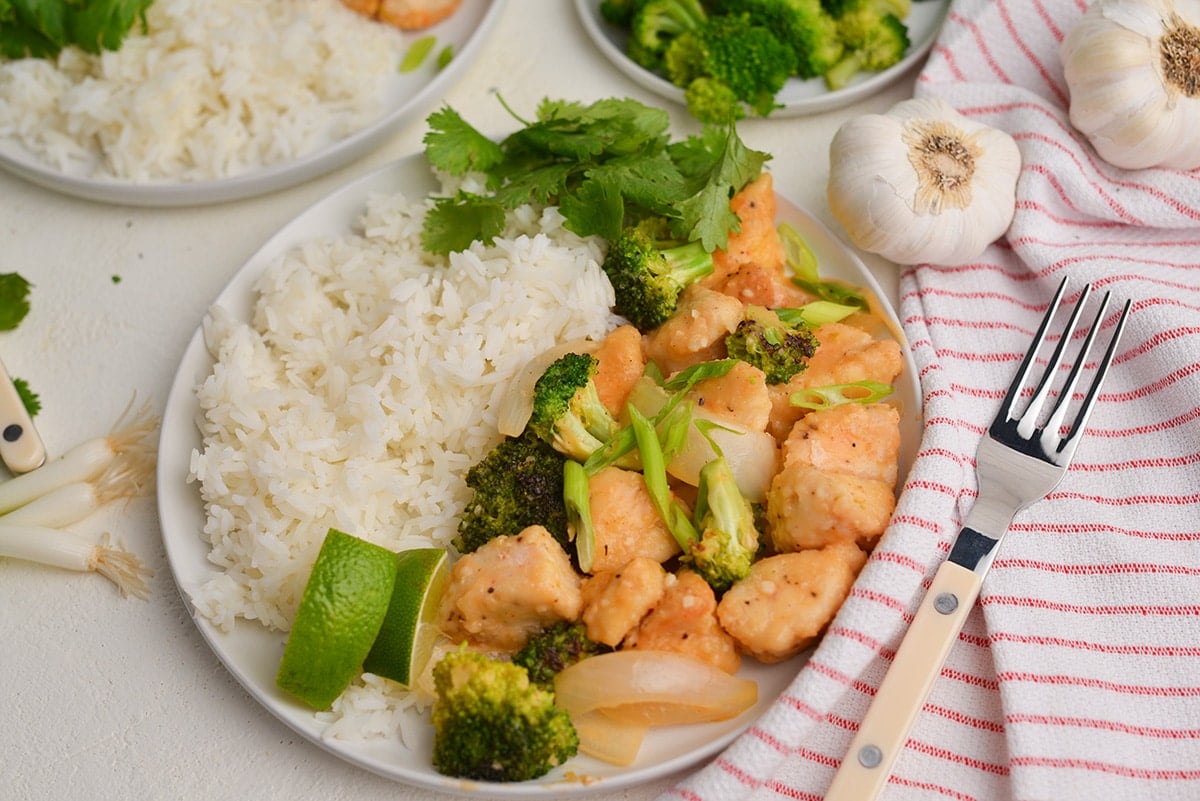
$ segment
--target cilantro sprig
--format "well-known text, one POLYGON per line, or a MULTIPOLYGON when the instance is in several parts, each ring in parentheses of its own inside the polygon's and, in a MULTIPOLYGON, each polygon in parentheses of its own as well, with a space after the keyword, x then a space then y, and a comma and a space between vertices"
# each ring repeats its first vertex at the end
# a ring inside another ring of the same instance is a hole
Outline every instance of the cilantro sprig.
MULTIPOLYGON (((17 328, 30 311, 29 297, 31 285, 24 277, 17 273, 0 273, 0 331, 9 331, 17 328)), ((13 378, 13 383, 18 395, 31 417, 36 416, 41 408, 41 400, 23 378, 13 378)))
POLYGON ((430 115, 424 141, 427 160, 433 167, 456 177, 478 172, 486 178, 486 193, 461 192, 436 199, 424 222, 423 245, 430 252, 443 254, 464 249, 477 240, 490 244, 503 230, 504 212, 530 202, 558 206, 565 219, 565 227, 578 235, 615 239, 626 225, 649 216, 666 217, 679 240, 700 241, 708 252, 726 246, 729 232, 740 230, 740 222, 728 203, 734 193, 759 174, 769 155, 746 147, 733 125, 708 128, 681 141, 671 141, 669 114, 631 99, 606 98, 590 104, 547 99, 540 102, 535 119, 529 122, 504 106, 523 127, 497 142, 482 134, 453 109, 447 106, 430 115))
POLYGON ((119 49, 124 39, 136 24, 146 25, 145 12, 154 0, 92 0, 82 3, 72 0, 0 0, 0 55, 10 58, 53 57, 65 47, 75 45, 90 53, 119 49))

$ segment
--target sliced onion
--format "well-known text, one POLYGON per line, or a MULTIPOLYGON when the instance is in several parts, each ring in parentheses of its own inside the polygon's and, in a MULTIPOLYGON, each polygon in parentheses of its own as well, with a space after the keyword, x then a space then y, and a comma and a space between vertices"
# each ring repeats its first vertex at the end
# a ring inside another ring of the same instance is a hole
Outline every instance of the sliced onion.
POLYGON ((636 726, 661 726, 725 720, 735 717, 753 707, 757 701, 757 684, 753 681, 735 676, 706 663, 678 653, 632 649, 612 652, 584 659, 556 675, 555 686, 557 703, 574 718, 597 712, 619 722, 636 726))
POLYGON ((751 430, 695 409, 692 418, 711 422, 721 427, 709 429, 706 436, 693 424, 689 429, 686 445, 667 467, 668 473, 687 484, 697 487, 701 468, 717 457, 709 438, 717 445, 730 467, 738 487, 746 498, 752 502, 763 502, 774 475, 778 472, 778 449, 776 440, 769 433, 751 430))
POLYGON ((536 356, 519 372, 515 375, 497 408, 497 421, 499 433, 505 436, 519 436, 524 430, 531 416, 534 387, 537 381, 551 364, 560 357, 568 353, 580 353, 591 354, 596 351, 600 343, 590 339, 576 339, 561 343, 536 356))
POLYGON ((622 766, 630 765, 636 758, 646 734, 648 726, 635 725, 619 722, 598 711, 570 717, 579 737, 579 747, 581 751, 611 764, 622 766))
MULTIPOLYGON (((698 486, 700 470, 717 456, 708 438, 716 443, 729 464, 741 493, 752 502, 763 502, 773 477, 779 470, 779 453, 776 439, 767 432, 756 431, 713 415, 693 405, 692 420, 701 420, 714 424, 705 434, 695 425, 690 426, 684 447, 668 465, 667 470, 672 476, 692 486, 698 486)), ((655 416, 669 400, 670 394, 645 375, 636 382, 629 396, 629 402, 649 418, 655 416)))

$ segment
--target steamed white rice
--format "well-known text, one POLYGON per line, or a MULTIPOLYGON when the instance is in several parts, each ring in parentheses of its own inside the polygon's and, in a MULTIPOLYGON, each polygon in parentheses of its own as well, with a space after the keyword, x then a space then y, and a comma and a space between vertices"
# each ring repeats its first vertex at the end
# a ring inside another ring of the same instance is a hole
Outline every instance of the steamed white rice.
POLYGON ((381 115, 385 80, 395 73, 407 40, 398 30, 360 16, 334 0, 158 0, 147 10, 148 33, 136 25, 119 51, 92 55, 70 46, 55 59, 0 60, 0 137, 11 137, 38 158, 62 171, 141 182, 167 178, 188 182, 224 178, 254 168, 289 161, 364 128, 381 115))
MULTIPOLYGON (((218 573, 192 596, 199 613, 226 631, 240 618, 287 631, 326 529, 334 527, 394 549, 450 543, 469 492, 463 481, 466 470, 497 442, 497 406, 514 375, 534 356, 563 340, 601 336, 614 326, 612 288, 600 267, 601 245, 566 231, 557 210, 525 207, 509 215, 508 230, 493 244, 439 260, 420 251, 419 234, 426 205, 397 196, 372 198, 356 234, 308 243, 270 266, 259 281, 252 321, 239 321, 217 306, 205 318, 206 341, 216 364, 198 389, 204 449, 193 454, 191 469, 207 510, 205 532, 218 573)), ((392 684, 369 677, 347 690, 329 718, 331 736, 395 735, 410 700, 392 684)))

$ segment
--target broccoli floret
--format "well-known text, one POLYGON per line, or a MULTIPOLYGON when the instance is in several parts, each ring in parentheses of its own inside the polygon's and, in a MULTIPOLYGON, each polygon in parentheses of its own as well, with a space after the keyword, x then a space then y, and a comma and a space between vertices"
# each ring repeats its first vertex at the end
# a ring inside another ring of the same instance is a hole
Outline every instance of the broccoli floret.
POLYGON ((486 781, 509 782, 535 779, 563 763, 578 753, 578 736, 567 713, 556 706, 553 692, 531 683, 526 668, 460 648, 447 654, 433 668, 436 697, 431 711, 434 730, 433 765, 443 775, 486 781))
POLYGON ((663 248, 640 228, 627 228, 610 246, 602 266, 615 291, 615 310, 643 332, 651 330, 665 321, 676 310, 679 295, 688 285, 712 272, 714 268, 712 254, 705 251, 701 242, 675 243, 663 248))
POLYGON ((761 307, 749 306, 745 317, 725 340, 728 356, 748 363, 764 372, 768 384, 784 384, 807 366, 807 361, 814 354, 817 344, 814 334, 806 325, 790 326, 784 323, 771 311, 761 307))
POLYGON ((806 79, 822 75, 841 58, 843 49, 832 17, 822 6, 821 0, 720 0, 717 9, 720 14, 739 14, 748 17, 753 23, 767 28, 792 50, 795 60, 794 74, 806 79))
POLYGON ((462 553, 472 552, 496 537, 515 534, 530 525, 541 524, 566 548, 568 547, 567 514, 563 498, 563 464, 567 459, 528 429, 518 437, 507 437, 467 472, 465 482, 475 493, 463 511, 454 545, 462 553))
POLYGON ((690 114, 701 122, 721 125, 736 121, 745 117, 744 107, 740 99, 729 86, 717 79, 709 77, 700 77, 692 81, 685 89, 685 102, 690 114))
POLYGON ((662 60, 662 69, 669 81, 676 86, 684 88, 698 78, 707 76, 705 64, 708 54, 705 42, 699 31, 688 31, 672 40, 664 52, 662 60))
POLYGON ((824 75, 826 83, 831 89, 838 89, 847 84, 854 75, 861 71, 879 72, 901 61, 910 46, 907 28, 899 18, 890 14, 880 16, 872 12, 857 12, 839 20, 839 28, 843 33, 848 53, 824 75))
POLYGON ((676 37, 700 27, 708 17, 699 0, 649 0, 635 12, 630 23, 631 35, 629 42, 629 53, 639 63, 652 69, 660 64, 669 45, 676 37))
POLYGON ((717 593, 721 593, 748 574, 759 549, 759 536, 755 524, 755 509, 739 490, 731 469, 724 457, 718 457, 705 465, 700 472, 694 515, 698 538, 693 541, 683 559, 688 566, 704 578, 717 593))
POLYGON ((523 667, 528 671, 530 682, 552 689, 554 677, 565 668, 591 656, 610 651, 608 646, 591 640, 587 635, 585 624, 577 622, 561 621, 533 634, 524 647, 513 656, 512 662, 523 667))
POLYGON ((738 98, 745 102, 760 116, 767 116, 777 105, 775 95, 796 71, 797 65, 794 51, 776 36, 772 29, 764 25, 755 24, 748 15, 714 15, 704 27, 702 34, 706 50, 705 73, 730 87, 738 98))
POLYGON ((912 0, 821 0, 821 5, 828 14, 836 19, 861 11, 867 11, 882 15, 891 14, 901 19, 906 18, 911 11, 912 0))
POLYGON ((600 399, 594 380, 599 361, 589 354, 567 353, 552 362, 535 383, 532 412, 527 428, 560 453, 579 461, 585 460, 619 429, 619 424, 600 399))
POLYGON ((599 6, 599 11, 603 19, 613 25, 624 28, 630 28, 634 16, 641 7, 645 5, 648 0, 602 0, 599 6))

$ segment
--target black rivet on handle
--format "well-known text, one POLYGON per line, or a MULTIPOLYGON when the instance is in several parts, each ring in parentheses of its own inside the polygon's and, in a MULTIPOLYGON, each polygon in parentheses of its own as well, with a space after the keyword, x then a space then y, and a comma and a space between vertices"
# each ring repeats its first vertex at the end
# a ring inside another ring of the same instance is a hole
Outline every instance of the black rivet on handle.
POLYGON ((15 442, 20 439, 24 432, 21 425, 14 423, 5 427, 2 434, 3 438, 6 442, 15 442))

